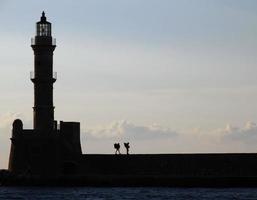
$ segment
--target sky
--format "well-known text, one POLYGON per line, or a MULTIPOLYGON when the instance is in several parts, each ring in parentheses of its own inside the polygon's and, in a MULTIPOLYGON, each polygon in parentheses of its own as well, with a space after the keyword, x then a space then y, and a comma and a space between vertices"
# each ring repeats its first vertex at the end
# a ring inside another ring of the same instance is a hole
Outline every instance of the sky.
POLYGON ((33 85, 29 78, 29 72, 33 70, 33 52, 30 46, 30 40, 35 34, 35 23, 39 20, 42 10, 46 12, 47 19, 52 23, 52 33, 57 41, 57 47, 54 53, 54 69, 59 75, 54 87, 55 118, 61 121, 81 121, 81 130, 82 148, 84 153, 114 153, 113 142, 130 142, 131 153, 168 153, 257 152, 257 77, 257 0, 107 0, 54 0, 23 0, 0 0, 0 103, 0 168, 6 168, 8 161, 12 121, 16 118, 22 118, 25 128, 32 128, 33 85))

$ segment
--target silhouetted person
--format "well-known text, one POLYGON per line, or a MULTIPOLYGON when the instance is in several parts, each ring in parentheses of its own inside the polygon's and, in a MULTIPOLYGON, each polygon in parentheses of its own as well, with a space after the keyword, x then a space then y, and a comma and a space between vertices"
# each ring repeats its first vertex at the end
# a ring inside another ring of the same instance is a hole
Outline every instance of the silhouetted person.
POLYGON ((124 145, 126 149, 127 155, 129 154, 129 150, 130 146, 128 141, 127 143, 124 143, 124 145))
POLYGON ((120 144, 119 143, 115 143, 114 146, 115 150, 116 148, 115 154, 121 154, 120 151, 120 144))

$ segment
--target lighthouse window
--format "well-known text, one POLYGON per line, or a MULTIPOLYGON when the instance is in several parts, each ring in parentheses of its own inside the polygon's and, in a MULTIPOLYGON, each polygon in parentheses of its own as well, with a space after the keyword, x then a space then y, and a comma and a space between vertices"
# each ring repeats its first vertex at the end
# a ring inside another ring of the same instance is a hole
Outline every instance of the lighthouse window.
POLYGON ((50 24, 39 24, 38 27, 38 35, 41 36, 51 36, 51 31, 50 24))

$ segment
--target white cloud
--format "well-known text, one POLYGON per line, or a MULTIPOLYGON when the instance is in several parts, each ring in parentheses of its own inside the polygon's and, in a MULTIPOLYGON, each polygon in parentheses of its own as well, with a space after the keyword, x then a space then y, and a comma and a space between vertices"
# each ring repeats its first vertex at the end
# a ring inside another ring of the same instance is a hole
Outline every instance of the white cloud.
POLYGON ((31 125, 31 120, 28 120, 23 114, 19 113, 6 112, 8 113, 1 114, 0 117, 0 129, 2 133, 0 134, 7 132, 9 135, 12 128, 12 124, 15 119, 21 119, 23 122, 23 127, 25 128, 31 126, 30 123, 31 125))
POLYGON ((12 124, 15 119, 20 118, 23 116, 19 113, 15 113, 7 112, 9 113, 5 113, 1 115, 0 116, 0 130, 3 131, 3 130, 6 131, 11 130, 12 124))
POLYGON ((145 125, 138 125, 125 120, 121 120, 113 122, 108 125, 95 128, 84 129, 84 133, 91 138, 104 139, 110 139, 114 138, 120 139, 124 138, 136 139, 159 139, 172 137, 177 136, 184 139, 192 135, 195 139, 199 138, 203 139, 204 138, 215 138, 220 141, 224 140, 228 141, 229 139, 236 140, 241 140, 242 143, 248 140, 257 140, 257 124, 248 120, 243 127, 238 127, 227 124, 225 127, 207 131, 199 128, 194 128, 188 131, 175 131, 170 128, 161 126, 157 124, 145 125))
POLYGON ((224 134, 224 138, 226 141, 231 140, 237 140, 242 142, 243 143, 256 143, 257 141, 257 127, 256 123, 249 121, 244 126, 240 128, 241 127, 234 127, 230 125, 227 125, 225 129, 220 132, 224 134))
POLYGON ((163 138, 173 137, 177 135, 177 133, 169 128, 166 128, 161 126, 157 124, 153 124, 148 126, 141 125, 137 125, 133 123, 129 122, 125 120, 119 120, 121 121, 116 121, 107 126, 103 127, 99 127, 94 129, 86 129, 84 132, 90 137, 102 139, 104 138, 115 139, 122 139, 139 140, 163 138))
POLYGON ((107 126, 96 128, 86 129, 82 134, 82 146, 86 153, 112 153, 113 148, 111 144, 118 141, 121 142, 129 141, 131 144, 131 149, 133 153, 221 153, 228 152, 232 153, 247 152, 256 152, 257 150, 256 146, 257 138, 257 125, 252 122, 248 122, 242 127, 238 127, 227 125, 222 128, 218 128, 210 130, 205 130, 198 128, 194 128, 190 130, 175 131, 170 128, 157 125, 138 125, 124 120, 120 121, 114 122, 107 126))

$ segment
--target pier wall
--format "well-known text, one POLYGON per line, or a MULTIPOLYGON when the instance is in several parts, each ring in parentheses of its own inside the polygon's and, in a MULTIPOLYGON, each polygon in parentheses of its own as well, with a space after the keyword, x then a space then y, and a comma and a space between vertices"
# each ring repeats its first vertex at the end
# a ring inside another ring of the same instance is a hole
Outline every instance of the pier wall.
POLYGON ((109 175, 115 174, 116 175, 148 175, 180 177, 250 177, 257 176, 257 153, 239 153, 237 154, 150 154, 120 155, 83 155, 78 169, 78 173, 84 175, 96 174, 109 175))

